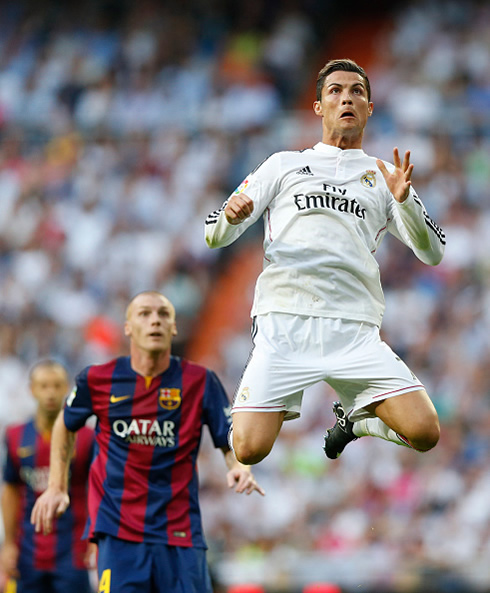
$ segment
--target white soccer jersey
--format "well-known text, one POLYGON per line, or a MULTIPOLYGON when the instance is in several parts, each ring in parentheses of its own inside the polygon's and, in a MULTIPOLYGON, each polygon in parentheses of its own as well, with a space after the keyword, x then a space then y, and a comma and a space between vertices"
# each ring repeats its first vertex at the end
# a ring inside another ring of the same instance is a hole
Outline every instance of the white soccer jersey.
MULTIPOLYGON (((221 209, 210 214, 205 222, 205 234, 208 245, 213 248, 229 245, 262 215, 264 222, 264 266, 256 284, 251 316, 274 312, 284 312, 300 315, 341 318, 369 322, 380 326, 385 306, 378 264, 374 255, 385 233, 389 231, 413 250, 417 257, 426 264, 435 265, 441 260, 445 243, 444 233, 429 217, 422 203, 412 188, 405 203, 399 204, 388 189, 374 157, 370 157, 360 149, 343 150, 320 142, 313 147, 300 151, 286 151, 273 154, 255 169, 231 195, 243 192, 254 201, 254 211, 250 217, 238 225, 229 225, 224 213, 227 200, 221 209)), ((391 172, 394 165, 386 163, 391 172)))

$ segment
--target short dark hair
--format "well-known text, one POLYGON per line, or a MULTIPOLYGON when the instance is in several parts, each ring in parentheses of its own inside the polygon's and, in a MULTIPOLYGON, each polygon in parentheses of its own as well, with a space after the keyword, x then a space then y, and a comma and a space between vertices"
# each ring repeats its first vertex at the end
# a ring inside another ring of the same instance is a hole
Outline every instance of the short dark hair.
POLYGON ((336 60, 331 60, 322 68, 318 74, 316 86, 316 97, 317 101, 320 101, 325 80, 327 76, 336 71, 345 71, 358 73, 363 79, 365 83, 369 102, 371 99, 371 89, 369 80, 363 68, 351 59, 334 59, 336 60))
POLYGON ((57 360, 49 358, 45 358, 47 359, 42 359, 38 361, 32 365, 29 371, 29 380, 32 381, 34 375, 37 370, 41 368, 54 369, 60 369, 65 373, 68 379, 68 372, 64 364, 57 360))

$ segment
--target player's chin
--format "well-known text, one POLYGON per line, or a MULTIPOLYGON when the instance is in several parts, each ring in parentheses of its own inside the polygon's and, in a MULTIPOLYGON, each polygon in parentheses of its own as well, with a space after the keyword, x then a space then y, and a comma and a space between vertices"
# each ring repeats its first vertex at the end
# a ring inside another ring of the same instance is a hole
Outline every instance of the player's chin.
POLYGON ((354 127, 359 127, 359 121, 354 117, 348 117, 344 118, 340 119, 341 124, 345 127, 351 128, 354 127))
POLYGON ((147 350, 150 352, 157 353, 170 347, 168 338, 161 337, 159 338, 153 338, 148 341, 147 346, 147 350))

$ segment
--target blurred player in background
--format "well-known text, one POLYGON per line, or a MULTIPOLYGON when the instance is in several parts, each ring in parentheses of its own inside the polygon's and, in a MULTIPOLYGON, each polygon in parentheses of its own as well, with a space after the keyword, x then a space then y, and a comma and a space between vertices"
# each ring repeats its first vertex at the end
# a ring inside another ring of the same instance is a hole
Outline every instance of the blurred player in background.
POLYGON ((147 291, 137 295, 128 305, 124 332, 130 341, 130 356, 117 358, 105 364, 90 366, 78 375, 75 388, 55 424, 48 489, 38 501, 31 516, 37 532, 51 530, 54 517, 67 509, 69 502, 66 471, 75 434, 92 414, 97 416, 96 450, 89 481, 89 537, 98 543, 99 592, 120 591, 146 593, 164 591, 168 593, 211 593, 198 496, 197 458, 204 424, 208 426, 215 446, 222 449, 228 469, 227 482, 237 492, 263 492, 248 468, 237 462, 226 441, 230 423, 229 401, 219 380, 212 371, 170 354, 172 341, 177 332, 174 306, 159 292, 147 291))
POLYGON ((80 431, 74 444, 75 453, 71 466, 66 468, 66 477, 72 502, 69 512, 55 521, 49 535, 36 533, 30 519, 34 503, 47 486, 50 456, 50 443, 54 423, 69 389, 68 375, 64 367, 56 361, 44 360, 34 365, 30 373, 30 389, 37 402, 37 409, 33 419, 23 424, 8 427, 6 431, 6 456, 3 473, 4 483, 1 498, 1 503, 5 534, 1 556, 3 572, 9 578, 5 591, 9 593, 87 593, 91 591, 87 568, 90 559, 87 543, 82 537, 87 517, 87 486, 88 472, 93 452, 93 431, 86 427, 80 431))
POLYGON ((444 233, 430 218, 410 183, 413 169, 408 150, 402 159, 395 147, 393 165, 367 155, 362 149, 363 132, 373 109, 369 79, 363 69, 351 60, 332 60, 318 73, 314 113, 322 119, 322 141, 306 150, 274 153, 256 168, 219 209, 208 216, 205 227, 207 244, 214 248, 229 245, 262 216, 264 221, 264 268, 257 281, 252 309, 254 346, 237 391, 232 411, 234 428, 230 436, 237 458, 247 464, 257 463, 269 453, 285 419, 299 417, 304 389, 320 381, 328 382, 341 400, 334 404, 335 426, 326 432, 324 448, 327 457, 336 459, 351 440, 369 434, 422 451, 432 449, 440 438, 438 415, 421 382, 378 336, 384 309, 384 300, 375 253, 387 230, 408 246, 423 263, 436 266, 442 259, 445 242, 444 233))

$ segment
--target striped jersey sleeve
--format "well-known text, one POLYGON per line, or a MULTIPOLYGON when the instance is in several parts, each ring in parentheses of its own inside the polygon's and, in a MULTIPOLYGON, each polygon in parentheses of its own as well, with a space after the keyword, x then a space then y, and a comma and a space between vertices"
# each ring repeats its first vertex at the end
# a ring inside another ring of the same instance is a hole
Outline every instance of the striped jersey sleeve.
POLYGON ((429 216, 422 202, 411 187, 409 196, 404 203, 399 203, 390 196, 392 212, 389 228, 390 232, 396 236, 412 249, 415 255, 423 262, 429 265, 437 265, 442 259, 445 247, 445 235, 443 231, 429 216))

